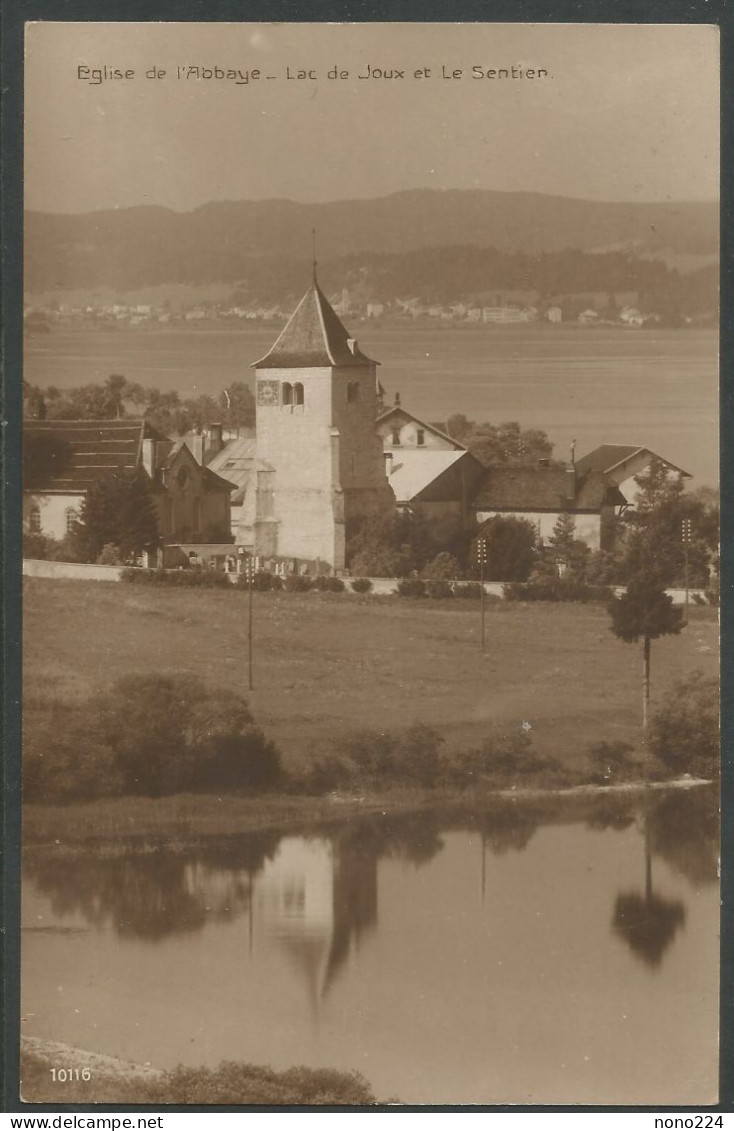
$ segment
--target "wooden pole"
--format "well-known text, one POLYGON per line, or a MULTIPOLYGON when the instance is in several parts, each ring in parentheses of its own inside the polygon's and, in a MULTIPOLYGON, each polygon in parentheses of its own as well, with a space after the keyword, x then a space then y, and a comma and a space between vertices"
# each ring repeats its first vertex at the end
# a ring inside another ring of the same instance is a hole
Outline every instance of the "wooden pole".
POLYGON ((254 561, 251 557, 248 562, 248 664, 249 690, 253 691, 253 592, 254 570, 254 561))
POLYGON ((484 577, 484 554, 482 550, 480 561, 480 575, 481 597, 481 647, 483 653, 486 650, 485 641, 485 600, 484 577))
POLYGON ((645 635, 643 647, 643 738, 646 742, 649 710, 650 682, 650 653, 651 651, 650 638, 645 635))

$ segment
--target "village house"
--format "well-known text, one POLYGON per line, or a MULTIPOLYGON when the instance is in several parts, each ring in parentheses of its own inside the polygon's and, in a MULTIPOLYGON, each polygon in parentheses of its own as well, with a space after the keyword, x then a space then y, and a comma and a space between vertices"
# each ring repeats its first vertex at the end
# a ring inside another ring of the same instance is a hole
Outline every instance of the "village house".
POLYGON ((569 513, 576 521, 576 537, 594 549, 614 549, 616 517, 627 501, 616 485, 606 480, 603 474, 595 469, 579 474, 577 465, 558 466, 544 459, 535 465, 497 465, 486 469, 472 500, 476 523, 480 526, 489 519, 498 516, 523 519, 534 524, 541 544, 549 538, 560 515, 569 513))
POLYGON ((158 517, 159 532, 164 544, 220 542, 230 538, 230 494, 234 485, 200 463, 185 443, 168 439, 143 420, 29 420, 24 423, 24 441, 27 457, 32 451, 35 466, 34 475, 26 482, 23 499, 23 524, 25 532, 38 533, 61 541, 68 534, 80 515, 81 503, 92 484, 106 476, 143 470, 148 476, 158 517))
POLYGON ((615 484, 623 495, 629 505, 634 506, 639 490, 635 478, 648 470, 652 461, 656 460, 665 470, 668 477, 672 479, 679 477, 690 479, 691 475, 657 454, 647 447, 635 445, 604 444, 598 447, 579 459, 576 464, 578 474, 583 476, 593 470, 602 474, 607 481, 615 484))

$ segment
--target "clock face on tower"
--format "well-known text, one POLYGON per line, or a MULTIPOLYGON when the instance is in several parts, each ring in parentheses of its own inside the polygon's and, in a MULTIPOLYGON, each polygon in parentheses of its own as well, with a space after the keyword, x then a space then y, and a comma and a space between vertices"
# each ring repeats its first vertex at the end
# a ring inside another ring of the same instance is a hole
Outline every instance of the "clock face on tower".
POLYGON ((263 406, 279 404, 279 381, 271 379, 262 379, 257 382, 257 404, 263 406))

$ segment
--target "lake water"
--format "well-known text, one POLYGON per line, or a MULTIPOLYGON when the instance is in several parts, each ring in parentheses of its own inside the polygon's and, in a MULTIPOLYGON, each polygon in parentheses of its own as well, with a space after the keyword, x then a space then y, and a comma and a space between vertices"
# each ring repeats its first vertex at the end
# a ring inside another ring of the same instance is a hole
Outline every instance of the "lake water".
MULTIPOLYGON (((359 322, 350 326, 366 353, 382 363, 379 374, 390 401, 400 391, 405 408, 426 420, 444 420, 453 412, 496 423, 512 420, 548 431, 563 459, 576 438, 578 456, 603 442, 644 445, 691 473, 699 485, 718 482, 718 383, 717 336, 714 330, 633 330, 552 326, 518 327, 457 327, 449 324, 395 327, 359 322)), ((122 373, 131 381, 166 389, 178 389, 183 396, 218 392, 234 380, 252 380, 251 364, 266 353, 280 329, 261 325, 240 330, 200 329, 85 330, 56 328, 48 335, 29 336, 25 344, 24 376, 31 384, 69 386, 103 380, 112 372, 122 373)))
POLYGON ((472 815, 365 818, 308 836, 289 833, 223 838, 186 850, 163 849, 72 857, 55 848, 27 852, 23 892, 23 1032, 140 1062, 216 1066, 223 1058, 286 1067, 298 1064, 360 1070, 378 1096, 410 1103, 553 1103, 701 1104, 715 1100, 717 1072, 718 915, 716 797, 706 790, 673 790, 644 799, 609 796, 591 802, 500 805, 472 815))

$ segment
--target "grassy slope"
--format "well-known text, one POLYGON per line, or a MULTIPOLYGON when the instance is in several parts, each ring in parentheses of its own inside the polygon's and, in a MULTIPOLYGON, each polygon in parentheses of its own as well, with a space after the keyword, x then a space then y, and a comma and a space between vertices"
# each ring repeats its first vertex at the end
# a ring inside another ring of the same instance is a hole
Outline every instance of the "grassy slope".
MULTIPOLYGON (((595 606, 498 604, 487 606, 487 654, 483 658, 478 645, 479 615, 475 602, 436 602, 318 594, 255 594, 255 690, 249 695, 256 718, 294 766, 325 751, 352 728, 395 728, 419 721, 439 727, 452 747, 478 742, 488 724, 530 722, 537 749, 573 764, 581 759, 590 741, 639 738, 641 667, 640 647, 623 644, 611 634, 606 610, 595 606)), ((27 711, 50 697, 83 699, 124 673, 149 670, 194 671, 212 683, 247 692, 247 599, 244 593, 163 590, 101 583, 25 579, 25 691, 27 711)), ((655 641, 652 651, 653 697, 658 700, 693 668, 716 672, 718 631, 715 610, 694 608, 682 636, 655 641)))

